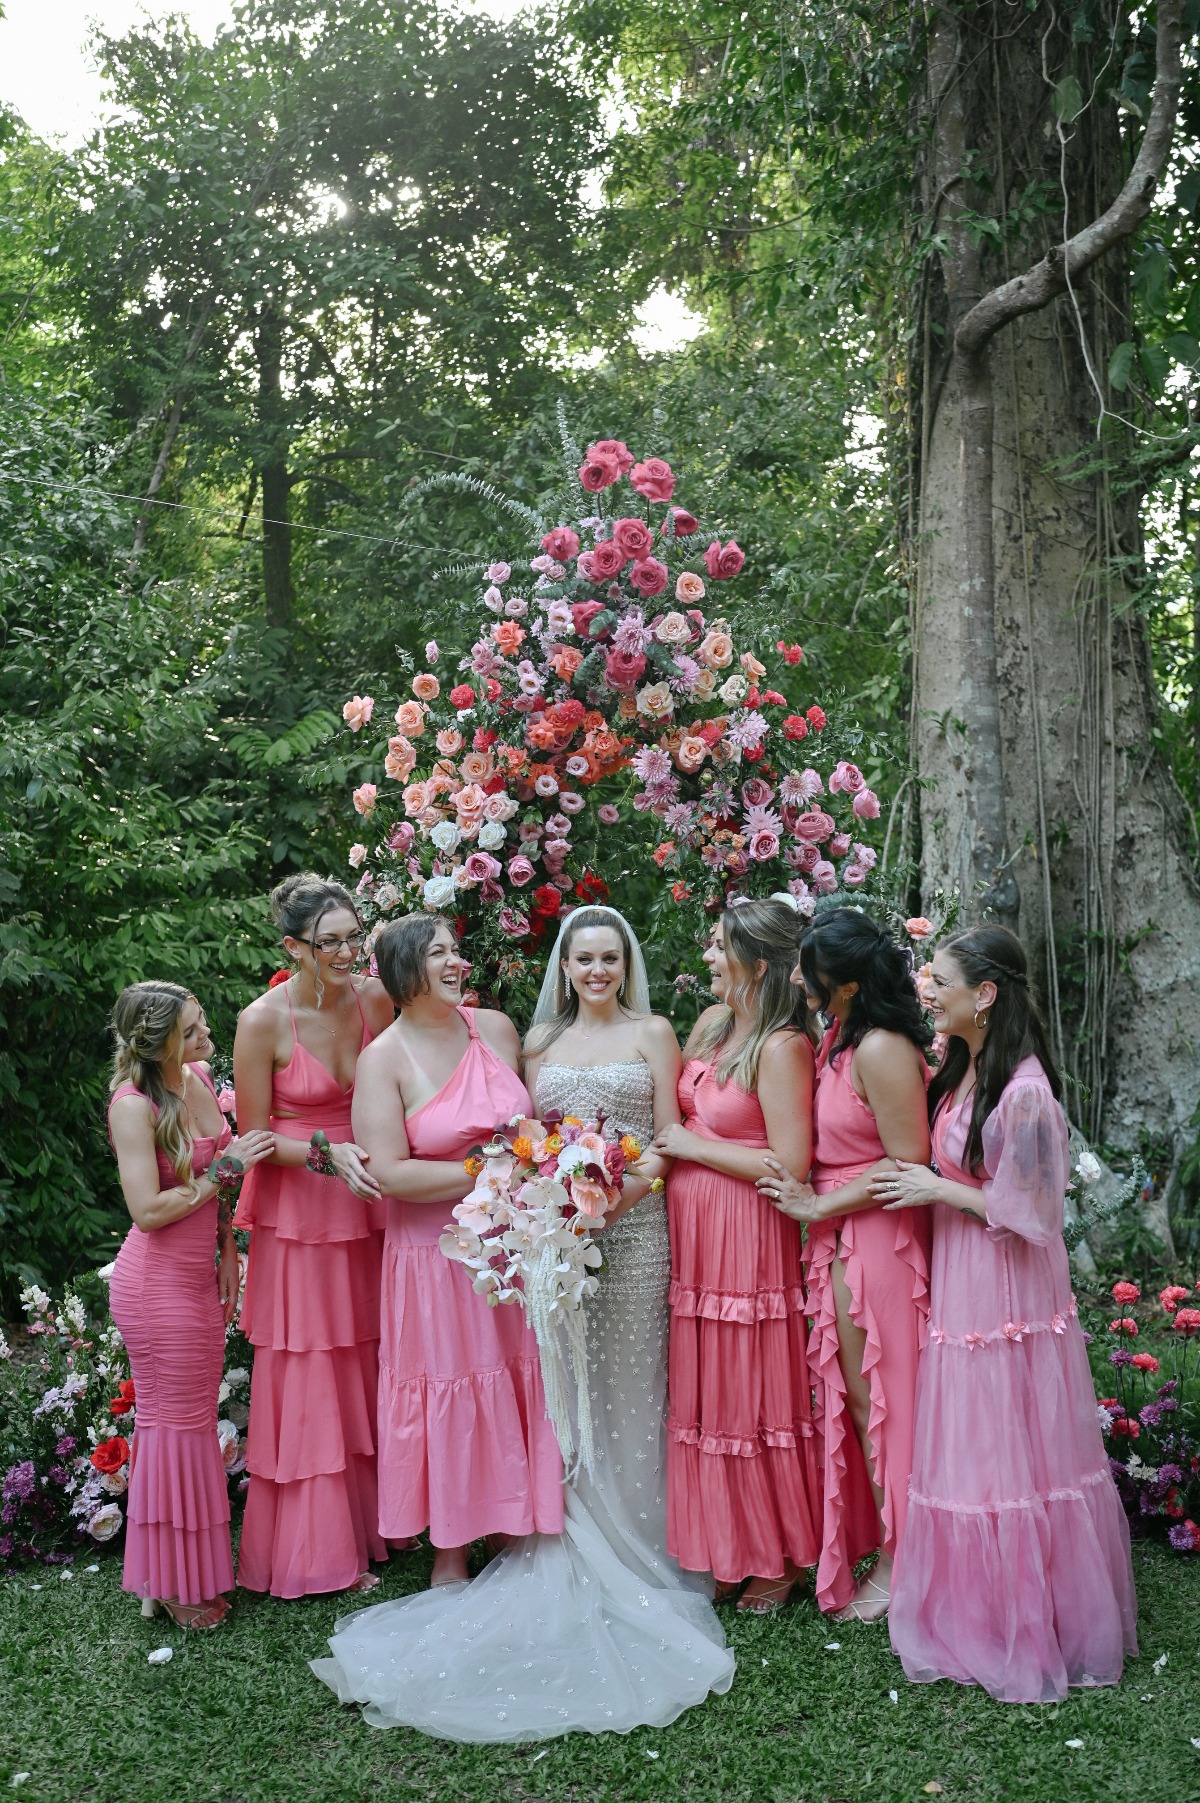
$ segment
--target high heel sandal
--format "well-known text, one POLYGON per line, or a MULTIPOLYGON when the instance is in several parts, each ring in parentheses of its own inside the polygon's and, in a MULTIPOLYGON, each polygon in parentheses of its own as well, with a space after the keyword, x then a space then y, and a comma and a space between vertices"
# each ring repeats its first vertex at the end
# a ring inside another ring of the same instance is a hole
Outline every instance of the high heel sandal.
POLYGON ((741 1594, 748 1580, 743 1579, 735 1581, 718 1582, 715 1587, 713 1600, 715 1604, 722 1604, 734 1602, 741 1594))
POLYGON ((779 1612, 787 1601, 796 1585, 797 1578, 785 1576, 758 1592, 742 1595, 737 1604, 737 1612, 763 1616, 779 1612))
POLYGON ((364 1570, 347 1589, 347 1594, 361 1594, 371 1591, 379 1585, 380 1579, 378 1575, 364 1570))
POLYGON ((211 1631, 222 1625, 229 1611, 230 1605, 228 1599, 221 1597, 208 1602, 194 1605, 182 1604, 172 1600, 147 1598, 142 1601, 141 1615, 145 1619, 151 1619, 163 1613, 179 1628, 194 1631, 211 1631))
POLYGON ((860 1622, 867 1624, 885 1619, 890 1605, 890 1588, 886 1589, 869 1574, 863 1581, 859 1594, 844 1608, 834 1614, 833 1621, 840 1623, 860 1622), (868 1590, 874 1591, 882 1603, 865 1600, 862 1593, 868 1590), (864 1614, 864 1609, 872 1611, 864 1614))

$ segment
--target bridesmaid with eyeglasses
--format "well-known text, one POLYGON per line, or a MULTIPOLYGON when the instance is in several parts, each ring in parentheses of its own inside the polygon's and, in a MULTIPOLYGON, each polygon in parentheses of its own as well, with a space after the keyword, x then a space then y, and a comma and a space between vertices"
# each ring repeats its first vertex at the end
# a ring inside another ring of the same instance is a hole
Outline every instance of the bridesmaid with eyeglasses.
POLYGON ((352 1140, 351 1112, 358 1055, 393 1020, 393 1006, 379 981, 355 974, 365 936, 352 897, 340 883, 307 873, 290 877, 272 892, 271 907, 294 972, 247 1007, 240 1017, 233 1053, 239 1130, 269 1129, 274 1134, 275 1154, 248 1175, 234 1223, 252 1231, 242 1326, 255 1347, 248 1445, 249 1486, 238 1561, 239 1585, 283 1597, 375 1587, 369 1561, 387 1556, 378 1528, 376 1438, 380 1282, 384 1212, 367 1153, 352 1140))

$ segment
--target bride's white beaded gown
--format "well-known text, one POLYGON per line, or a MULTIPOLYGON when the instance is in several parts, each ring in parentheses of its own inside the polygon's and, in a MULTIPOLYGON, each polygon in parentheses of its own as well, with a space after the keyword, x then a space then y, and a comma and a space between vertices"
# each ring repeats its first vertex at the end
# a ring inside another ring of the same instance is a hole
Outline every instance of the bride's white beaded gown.
MULTIPOLYGON (((587 1306, 591 1404, 596 1442, 594 1475, 581 1472, 566 1489, 564 1533, 519 1540, 472 1581, 364 1609, 338 1620, 330 1658, 312 1661, 313 1670, 347 1703, 362 1703, 366 1721, 377 1727, 411 1726, 446 1739, 484 1743, 544 1739, 575 1731, 628 1731, 640 1725, 662 1726, 733 1682, 734 1660, 700 1579, 680 1571, 665 1551, 665 1404, 670 1256, 662 1194, 648 1196, 597 1240, 606 1258, 598 1293, 587 1306)), ((538 1076, 536 1105, 591 1119, 602 1109, 614 1125, 648 1144, 653 1134, 653 1079, 648 1065, 638 1060, 585 1068, 544 1062, 538 1076)))

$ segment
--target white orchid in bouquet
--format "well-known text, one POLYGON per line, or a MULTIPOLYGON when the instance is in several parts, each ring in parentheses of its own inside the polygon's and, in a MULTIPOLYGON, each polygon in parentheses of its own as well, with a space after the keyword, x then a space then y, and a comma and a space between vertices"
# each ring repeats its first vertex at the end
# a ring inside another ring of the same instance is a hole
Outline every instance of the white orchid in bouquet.
MULTIPOLYGON (((498 558, 482 569, 473 639, 454 648, 433 640, 389 722, 380 770, 353 791, 361 818, 386 823, 373 848, 359 840, 349 852, 370 921, 421 905, 458 916, 470 932, 477 982, 496 993, 524 973, 528 957, 566 906, 606 898, 606 879, 637 821, 669 886, 670 904, 715 912, 731 894, 789 889, 802 913, 814 913, 822 898, 868 890, 878 854, 869 841, 882 807, 859 767, 847 756, 862 735, 788 696, 804 658, 801 646, 779 639, 757 650, 739 640, 729 589, 747 562, 736 540, 701 531, 699 519, 674 502, 676 476, 661 457, 638 460, 621 440, 593 442, 578 462, 579 518, 535 525, 535 549, 525 562, 498 558)), ((355 695, 342 710, 350 732, 363 732, 377 714, 375 698, 355 695)))

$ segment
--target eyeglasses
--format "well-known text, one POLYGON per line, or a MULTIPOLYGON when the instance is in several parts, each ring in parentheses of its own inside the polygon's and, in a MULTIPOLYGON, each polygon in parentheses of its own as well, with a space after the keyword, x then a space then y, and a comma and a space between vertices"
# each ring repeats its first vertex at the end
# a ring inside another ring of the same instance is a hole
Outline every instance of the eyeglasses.
POLYGON ((310 942, 313 951, 325 955, 330 955, 344 946, 354 955, 361 951, 365 941, 365 934, 359 931, 346 936, 337 937, 327 936, 310 942))

